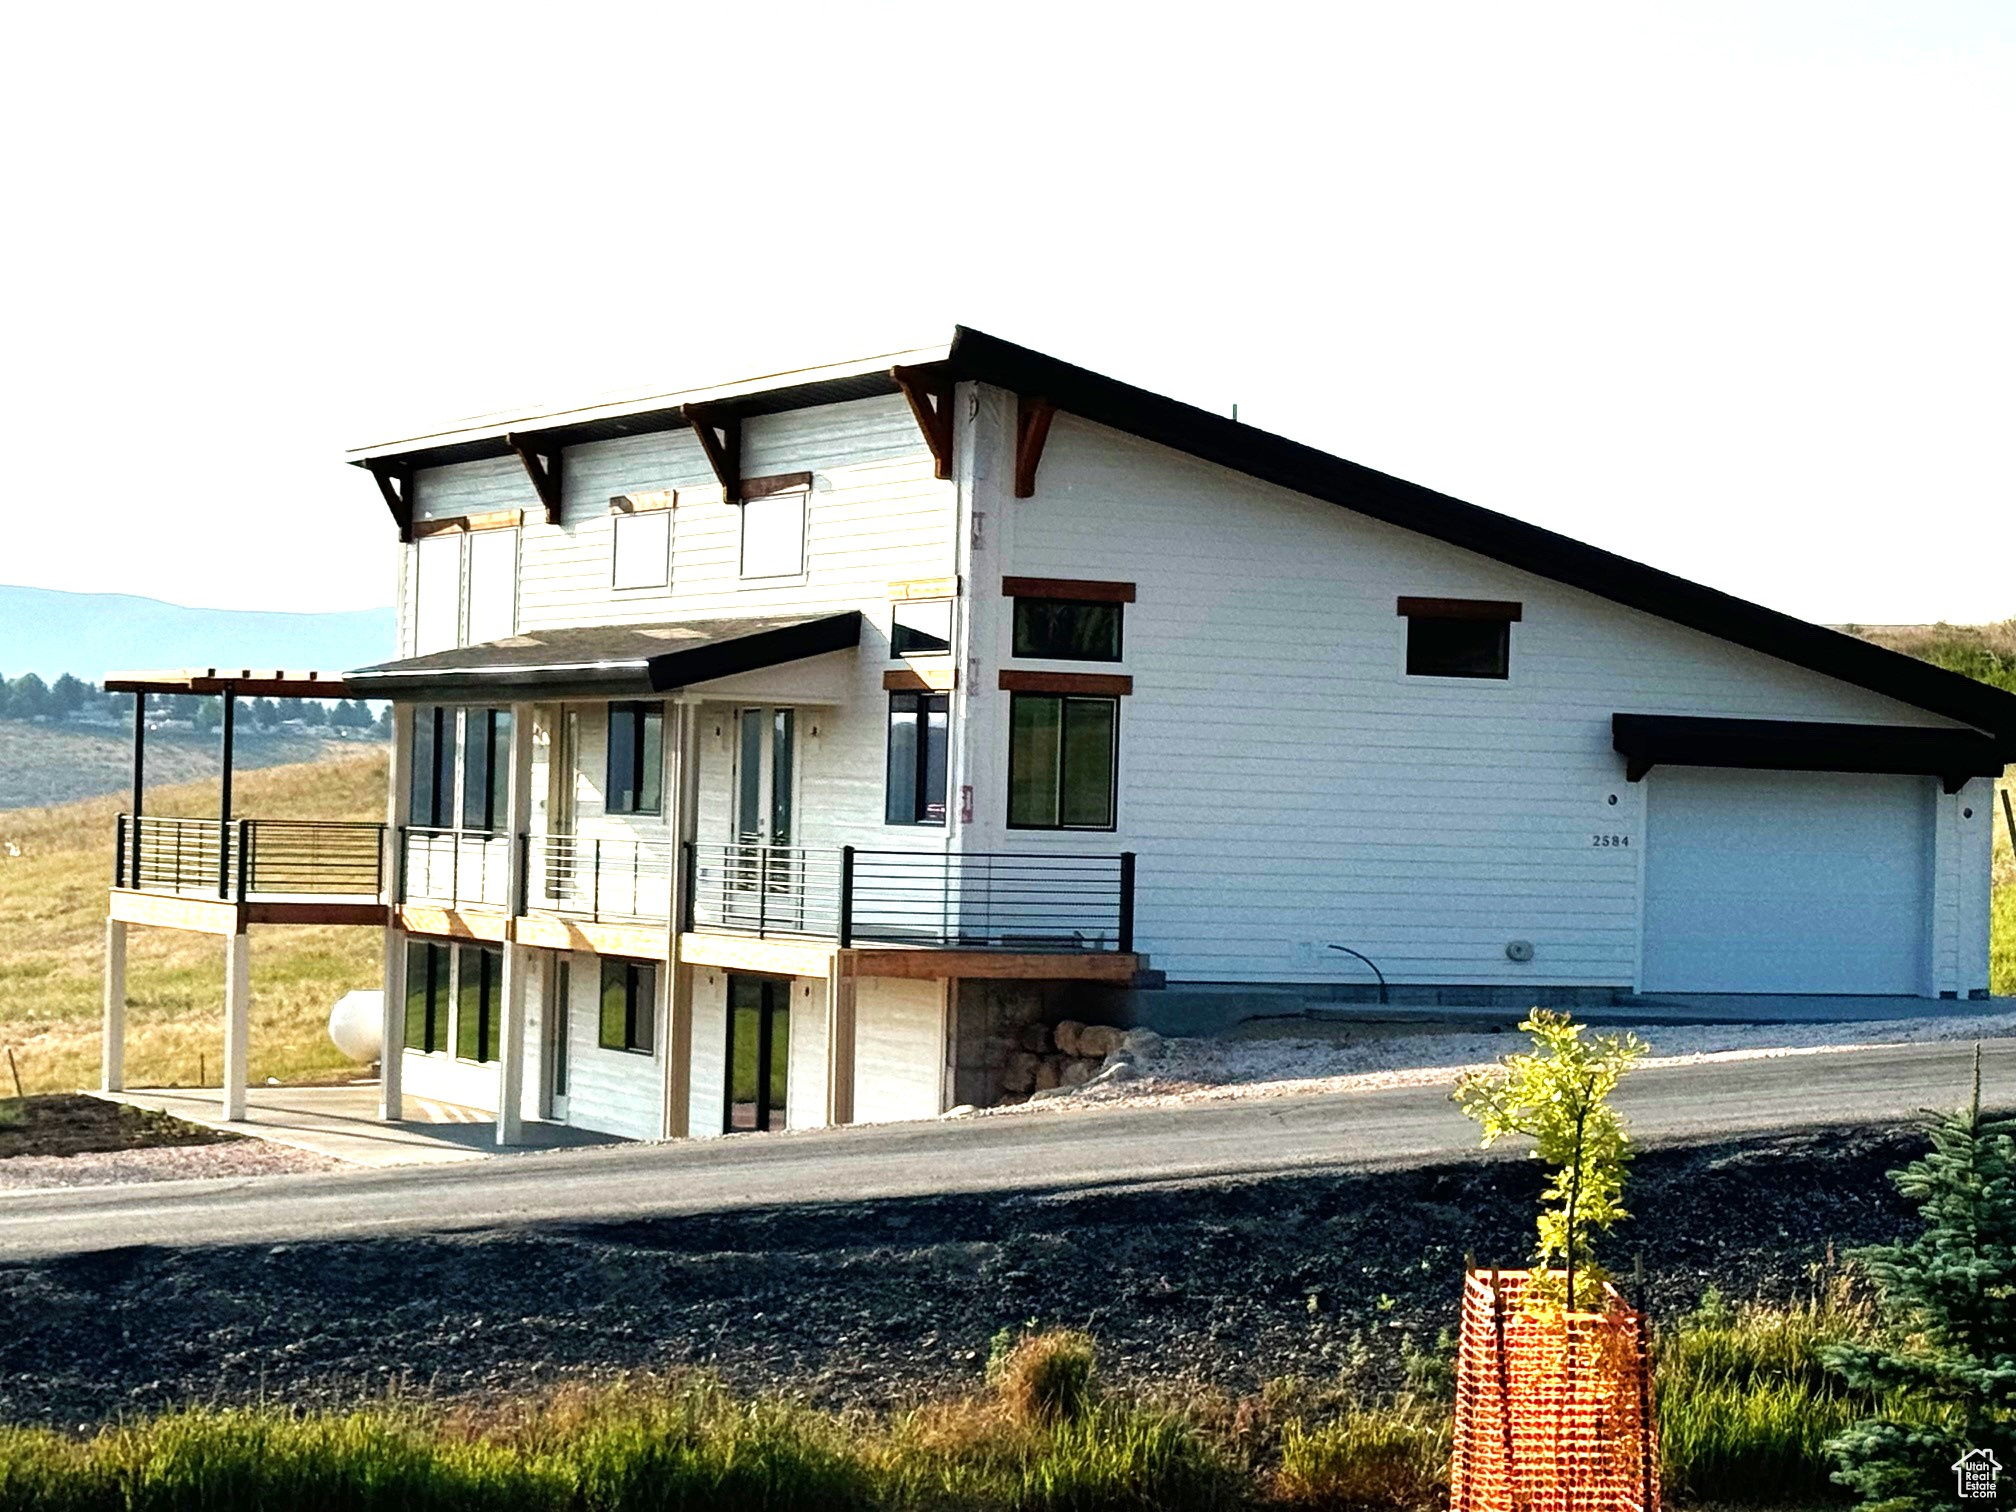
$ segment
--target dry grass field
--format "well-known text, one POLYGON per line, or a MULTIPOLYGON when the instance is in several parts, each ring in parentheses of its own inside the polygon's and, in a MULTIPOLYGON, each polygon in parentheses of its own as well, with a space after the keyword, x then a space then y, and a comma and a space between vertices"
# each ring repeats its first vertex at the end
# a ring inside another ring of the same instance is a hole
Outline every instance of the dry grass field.
MULTIPOLYGON (((122 729, 0 720, 0 810, 67 804, 100 795, 124 792, 130 780, 132 752, 131 734, 122 729)), ((151 786, 172 785, 215 777, 219 769, 218 738, 213 734, 159 729, 148 736, 146 757, 151 786)), ((240 728, 234 763, 238 772, 317 760, 335 751, 351 750, 316 735, 252 731, 240 728)))
MULTIPOLYGON (((0 1045, 12 1050, 26 1092, 55 1091, 95 1085, 98 1065, 104 918, 115 816, 127 803, 122 795, 49 808, 0 811, 0 1045)), ((345 991, 379 986, 381 934, 372 928, 265 928, 252 930, 251 1077, 306 1079, 351 1068, 326 1037, 327 1009, 345 991)), ((158 929, 134 929, 129 936, 128 1085, 216 1083, 222 1040, 223 942, 212 937, 158 929)), ((271 818, 372 819, 383 817, 387 759, 382 746, 357 755, 239 774, 236 807, 241 814, 271 818)), ((199 782, 149 791, 149 812, 200 817, 215 812, 215 785, 199 782)))

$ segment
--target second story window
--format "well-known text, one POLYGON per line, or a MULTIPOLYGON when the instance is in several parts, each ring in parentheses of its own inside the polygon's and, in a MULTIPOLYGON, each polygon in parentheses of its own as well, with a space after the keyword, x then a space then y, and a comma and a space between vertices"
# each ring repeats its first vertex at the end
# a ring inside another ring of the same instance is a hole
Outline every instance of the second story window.
POLYGON ((1122 659, 1124 607, 1135 600, 1135 585, 1130 582, 1004 577, 1002 593, 1013 601, 1011 654, 1018 658, 1069 661, 1117 662, 1122 659))
POLYGON ((897 602, 892 607, 891 654, 898 657, 911 657, 949 654, 951 649, 953 601, 948 599, 897 602))
POLYGON ((943 693, 900 691, 890 693, 887 755, 885 823, 943 825, 946 821, 949 697, 943 693))
POLYGON ((518 533, 516 528, 477 531, 468 536, 466 644, 480 644, 509 637, 516 628, 518 533))
POLYGON ((512 721, 511 710, 499 708, 473 708, 463 711, 461 828, 471 831, 494 832, 504 826, 508 796, 508 776, 512 721))
POLYGON ((457 647, 460 635, 462 538, 458 533, 427 536, 415 544, 413 600, 414 655, 424 655, 457 647))
POLYGON ((617 590, 663 588, 669 581, 669 565, 672 513, 667 510, 659 509, 638 513, 616 514, 613 518, 613 546, 612 585, 617 590))
POLYGON ((1522 619, 1522 604, 1512 602, 1401 597, 1396 611, 1407 619, 1405 671, 1409 677, 1426 677, 1507 680, 1510 672, 1511 623, 1522 619))
POLYGON ((470 531, 452 527, 423 537, 414 547, 412 602, 414 655, 422 655, 502 639, 514 633, 516 626, 518 547, 517 528, 493 528, 470 531))
POLYGON ((744 480, 744 498, 739 507, 741 530, 740 575, 745 578, 799 576, 805 571, 806 557, 807 507, 810 493, 810 474, 793 474, 775 478, 744 480))
POLYGON ((453 826, 456 765, 456 710, 424 705, 413 710, 408 823, 420 828, 449 828, 453 826))
POLYGON ((605 807, 607 813, 653 815, 662 813, 663 735, 663 703, 622 702, 609 705, 607 779, 605 807))

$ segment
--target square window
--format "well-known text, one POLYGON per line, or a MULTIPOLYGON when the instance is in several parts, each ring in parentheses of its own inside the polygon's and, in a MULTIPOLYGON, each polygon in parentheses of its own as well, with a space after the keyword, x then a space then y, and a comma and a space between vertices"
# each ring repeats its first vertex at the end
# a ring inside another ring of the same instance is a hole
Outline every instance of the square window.
POLYGON ((1017 657, 1058 660, 1116 662, 1122 659, 1122 604, 1018 597, 1014 601, 1012 654, 1017 657))
POLYGON ((800 488, 745 501, 739 506, 741 515, 741 576, 746 577, 797 576, 805 571, 805 539, 808 490, 800 488))
POLYGON ((646 512, 614 515, 613 520, 613 587, 618 590, 662 587, 668 584, 672 513, 666 509, 646 512))
POLYGON ((891 651, 893 656, 906 657, 950 654, 954 602, 949 599, 936 600, 900 601, 893 605, 891 651))
POLYGON ((943 825, 946 821, 949 697, 944 693, 895 692, 890 695, 887 753, 885 823, 943 825))
POLYGON ((1011 828, 1111 830, 1116 826, 1117 698, 1015 693, 1011 696, 1008 823, 1011 828))
POLYGON ((662 811, 663 739, 663 704, 655 702, 621 702, 608 706, 606 813, 655 815, 662 811))
POLYGON ((597 1044, 604 1049, 651 1054, 654 1048, 656 989, 656 964, 607 958, 603 959, 597 1044))

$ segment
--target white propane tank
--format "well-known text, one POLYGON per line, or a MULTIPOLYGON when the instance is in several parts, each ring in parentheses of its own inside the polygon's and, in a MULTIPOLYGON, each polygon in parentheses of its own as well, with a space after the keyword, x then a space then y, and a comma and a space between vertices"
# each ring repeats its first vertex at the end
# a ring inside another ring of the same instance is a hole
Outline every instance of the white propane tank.
POLYGON ((362 1065, 378 1060, 381 1048, 383 990, 354 990, 337 1000, 331 1011, 328 1028, 331 1040, 344 1055, 362 1065))

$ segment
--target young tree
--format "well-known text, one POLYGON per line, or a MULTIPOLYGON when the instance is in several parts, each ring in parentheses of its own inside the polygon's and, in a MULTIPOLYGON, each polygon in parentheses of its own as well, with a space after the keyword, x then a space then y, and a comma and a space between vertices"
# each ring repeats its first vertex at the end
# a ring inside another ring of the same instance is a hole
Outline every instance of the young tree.
POLYGON ((1537 1294, 1571 1308, 1600 1308, 1606 1272, 1595 1262, 1592 1238, 1629 1216, 1621 1201, 1624 1177, 1632 1152, 1622 1118, 1608 1102, 1620 1079, 1645 1052, 1646 1045, 1634 1035, 1583 1037, 1583 1027, 1566 1014, 1536 1008, 1519 1027, 1531 1037, 1534 1049, 1506 1056, 1497 1066, 1463 1076, 1453 1095, 1463 1112, 1480 1124, 1485 1147, 1507 1136, 1522 1135, 1535 1140, 1534 1156, 1554 1168, 1538 1219, 1533 1285, 1537 1294))
POLYGON ((1878 1290, 1889 1333, 1881 1342, 1832 1345, 1824 1362, 1852 1386, 1887 1395, 1906 1411, 1864 1421, 1829 1441, 1828 1452, 1839 1467, 1832 1477, 1884 1512, 1919 1512, 1953 1505, 1953 1464, 1970 1450, 1989 1449, 2004 1466, 2016 1466, 2016 1120, 1983 1116, 1980 1093, 1980 1051, 1976 1049, 1973 1095, 1967 1108, 1927 1120, 1931 1150, 1890 1176, 1899 1191, 1919 1208, 1922 1230, 1908 1241, 1857 1252, 1878 1290))

